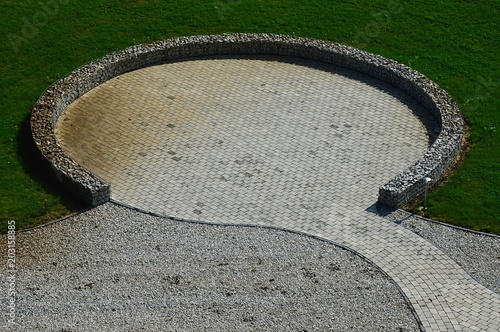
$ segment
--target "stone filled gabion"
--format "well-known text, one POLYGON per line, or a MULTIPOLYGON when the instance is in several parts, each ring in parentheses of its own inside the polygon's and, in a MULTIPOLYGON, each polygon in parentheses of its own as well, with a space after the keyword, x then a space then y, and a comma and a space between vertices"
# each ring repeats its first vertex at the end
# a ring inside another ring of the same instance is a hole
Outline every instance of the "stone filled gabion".
POLYGON ((109 55, 88 64, 76 70, 50 87, 40 98, 35 105, 31 115, 31 129, 36 144, 43 155, 52 165, 59 180, 92 204, 96 205, 109 201, 111 193, 110 185, 85 169, 70 158, 62 149, 55 137, 54 129, 59 117, 67 106, 88 91, 112 78, 127 72, 149 66, 179 59, 203 56, 234 55, 277 55, 292 56, 329 63, 358 71, 394 85, 417 100, 431 112, 440 126, 440 134, 421 159, 379 189, 379 202, 396 208, 423 193, 425 186, 424 177, 430 177, 434 183, 440 178, 459 153, 464 132, 464 125, 460 110, 448 94, 433 82, 420 73, 404 65, 377 55, 346 46, 326 41, 288 36, 265 34, 225 34, 176 38, 142 45, 136 45, 109 55))

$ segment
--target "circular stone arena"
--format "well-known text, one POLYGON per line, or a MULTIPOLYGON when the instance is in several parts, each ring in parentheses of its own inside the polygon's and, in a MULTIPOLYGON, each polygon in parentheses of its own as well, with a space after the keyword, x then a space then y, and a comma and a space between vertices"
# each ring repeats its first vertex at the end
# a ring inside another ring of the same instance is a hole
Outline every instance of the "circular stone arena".
MULTIPOLYGON (((64 184, 94 205, 112 200, 156 215, 210 223, 261 225, 298 232, 327 240, 350 249, 377 266, 398 285, 423 329, 428 331, 475 330, 496 331, 499 324, 500 297, 475 281, 454 261, 430 242, 383 216, 374 206, 378 202, 395 208, 424 192, 427 176, 435 183, 458 155, 463 135, 463 122, 460 111, 449 95, 420 73, 388 59, 346 46, 318 40, 266 34, 235 34, 176 38, 145 45, 137 45, 104 57, 78 69, 49 88, 37 102, 31 116, 31 126, 35 142, 64 184)), ((95 240, 104 245, 124 240, 118 231, 95 240)), ((148 238, 150 233, 136 228, 130 233, 148 238)), ((136 257, 149 257, 142 248, 136 257)), ((102 276, 101 269, 94 269, 93 275, 102 276)))
POLYGON ((430 139, 429 132, 438 127, 430 114, 412 98, 388 84, 354 71, 318 62, 286 57, 254 57, 250 58, 203 58, 148 67, 118 76, 93 89, 71 104, 59 119, 56 129, 56 136, 62 147, 77 163, 111 184, 112 199, 157 214, 185 219, 229 223, 285 225, 291 221, 321 223, 332 213, 332 202, 344 202, 364 209, 376 201, 378 187, 412 164, 429 148, 430 139))

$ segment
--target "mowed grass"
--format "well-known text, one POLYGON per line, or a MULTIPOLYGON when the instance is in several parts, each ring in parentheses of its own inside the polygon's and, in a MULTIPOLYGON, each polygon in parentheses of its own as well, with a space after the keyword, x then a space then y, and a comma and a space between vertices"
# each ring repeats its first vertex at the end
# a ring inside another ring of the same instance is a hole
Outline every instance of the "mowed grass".
POLYGON ((0 36, 3 46, 0 50, 0 173, 0 221, 4 230, 8 220, 16 220, 18 227, 25 228, 60 217, 86 206, 55 183, 50 168, 39 156, 30 138, 28 116, 33 105, 46 88, 78 67, 111 52, 136 44, 185 35, 245 32, 285 34, 323 39, 351 45, 400 61, 423 73, 447 90, 461 107, 472 129, 472 149, 463 163, 445 186, 430 195, 427 216, 465 227, 486 230, 500 235, 500 140, 500 66, 498 54, 500 43, 500 2, 496 0, 472 1, 382 1, 376 0, 362 3, 358 1, 298 0, 193 0, 163 1, 97 0, 93 1, 59 0, 35 0, 21 1, 3 0, 0 16, 0 36))

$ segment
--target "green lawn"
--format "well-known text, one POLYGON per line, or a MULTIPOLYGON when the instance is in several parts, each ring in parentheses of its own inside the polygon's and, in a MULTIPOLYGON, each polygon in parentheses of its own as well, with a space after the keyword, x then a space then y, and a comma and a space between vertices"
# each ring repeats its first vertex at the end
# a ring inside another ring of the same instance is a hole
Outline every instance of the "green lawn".
POLYGON ((175 1, 145 0, 96 0, 92 1, 60 0, 3 0, 0 18, 0 34, 3 46, 0 50, 0 108, 1 112, 0 125, 0 220, 5 230, 7 220, 14 219, 20 227, 26 227, 62 216, 85 205, 55 185, 49 168, 41 161, 30 139, 28 117, 32 106, 47 87, 76 68, 108 53, 136 44, 185 35, 243 32, 265 32, 319 38, 355 46, 402 62, 425 74, 446 89, 459 104, 472 128, 472 149, 465 161, 448 183, 429 197, 427 216, 474 229, 481 229, 500 234, 500 142, 499 138, 500 100, 500 66, 498 53, 500 44, 500 2, 496 0, 471 1, 459 0, 437 1, 423 0, 411 1, 372 1, 368 4, 353 0, 336 1, 272 0, 179 0, 175 1))

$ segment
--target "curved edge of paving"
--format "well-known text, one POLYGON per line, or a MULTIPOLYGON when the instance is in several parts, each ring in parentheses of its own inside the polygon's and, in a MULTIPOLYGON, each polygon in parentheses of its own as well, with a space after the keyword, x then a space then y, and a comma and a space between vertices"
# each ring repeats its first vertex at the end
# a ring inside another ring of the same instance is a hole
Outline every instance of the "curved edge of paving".
POLYGON ((136 45, 94 61, 76 70, 47 89, 34 106, 31 115, 31 128, 34 141, 44 157, 51 163, 59 180, 95 206, 110 200, 111 192, 110 184, 105 182, 76 163, 63 151, 54 134, 54 128, 60 116, 66 107, 78 98, 95 87, 118 75, 148 66, 165 62, 202 56, 233 55, 286 55, 324 62, 355 70, 394 85, 414 98, 433 114, 441 128, 440 134, 421 159, 379 189, 379 202, 392 207, 397 207, 408 202, 425 190, 425 177, 430 177, 435 183, 451 164, 460 151, 464 128, 464 123, 459 109, 450 96, 435 83, 420 73, 404 65, 377 55, 346 46, 326 41, 281 35, 261 34, 227 34, 176 38, 143 45, 136 45))
POLYGON ((252 228, 256 227, 292 233, 313 238, 318 240, 323 241, 348 251, 361 258, 373 266, 393 283, 405 301, 416 321, 420 330, 425 331, 426 329, 410 299, 403 290, 400 285, 391 275, 361 252, 333 240, 329 238, 316 235, 295 229, 266 224, 254 224, 232 223, 221 223, 212 221, 200 220, 195 220, 176 217, 168 216, 149 211, 118 201, 110 199, 111 203, 139 212, 161 218, 184 222, 196 224, 200 224, 216 226, 231 227, 248 227, 252 228))

